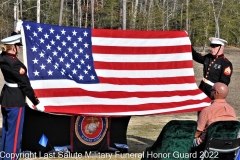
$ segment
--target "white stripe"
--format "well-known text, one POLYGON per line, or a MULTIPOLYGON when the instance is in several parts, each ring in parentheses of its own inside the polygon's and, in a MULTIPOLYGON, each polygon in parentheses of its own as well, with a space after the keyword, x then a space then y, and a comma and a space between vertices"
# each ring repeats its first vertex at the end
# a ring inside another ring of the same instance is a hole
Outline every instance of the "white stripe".
POLYGON ((146 47, 165 46, 171 46, 190 45, 191 43, 189 37, 171 38, 154 38, 150 39, 138 38, 115 38, 97 37, 92 37, 92 45, 103 46, 110 46, 135 47, 133 46, 140 47, 146 47))
POLYGON ((189 76, 194 76, 194 72, 193 68, 187 68, 183 69, 174 69, 156 70, 112 70, 96 69, 96 72, 98 76, 102 77, 106 77, 125 78, 155 78, 172 77, 189 76))
POLYGON ((157 103, 155 104, 162 103, 166 103, 181 102, 189 100, 200 100, 206 98, 206 95, 203 93, 199 93, 201 94, 195 95, 180 96, 164 97, 160 97, 140 98, 135 97, 127 98, 113 98, 115 99, 107 98, 97 98, 88 96, 84 96, 64 97, 57 97, 43 98, 39 98, 41 105, 46 106, 55 106, 76 105, 90 105, 88 106, 95 105, 129 105, 127 106, 136 105, 148 104, 157 103))
POLYGON ((184 90, 182 91, 194 90, 198 89, 196 83, 173 84, 161 85, 124 85, 104 84, 80 84, 75 82, 75 81, 63 79, 60 79, 56 80, 37 80, 31 81, 31 84, 34 89, 49 89, 60 88, 58 89, 65 88, 81 88, 88 91, 104 92, 105 91, 117 91, 136 92, 147 91, 151 92, 158 91, 173 91, 184 90))
POLYGON ((129 54, 129 55, 118 53, 120 54, 103 54, 93 53, 93 57, 94 61, 98 62, 126 62, 124 63, 131 62, 171 62, 188 60, 192 60, 192 55, 190 52, 186 52, 184 53, 165 54, 145 54, 133 55, 129 54))
MULTIPOLYGON (((122 112, 105 113, 95 113, 93 112, 89 113, 85 113, 83 114, 90 115, 102 115, 109 116, 113 115, 116 116, 127 115, 125 116, 130 115, 146 115, 157 114, 169 112, 178 111, 189 109, 193 109, 198 108, 206 107, 210 105, 210 103, 203 102, 203 103, 196 104, 192 105, 181 106, 174 108, 161 109, 153 110, 136 111, 122 112)), ((81 112, 80 114, 82 114, 81 112)))

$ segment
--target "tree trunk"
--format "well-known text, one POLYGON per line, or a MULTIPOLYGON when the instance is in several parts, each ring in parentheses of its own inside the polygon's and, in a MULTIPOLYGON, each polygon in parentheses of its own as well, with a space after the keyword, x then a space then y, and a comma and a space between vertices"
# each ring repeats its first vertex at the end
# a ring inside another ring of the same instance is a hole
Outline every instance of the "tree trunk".
POLYGON ((123 28, 121 29, 126 30, 126 6, 127 0, 122 0, 122 3, 123 7, 122 5, 123 9, 123 25, 122 23, 123 27, 122 25, 123 28))
POLYGON ((41 4, 40 0, 37 0, 37 23, 40 23, 40 2, 41 4))
POLYGON ((62 18, 63 8, 64 0, 61 0, 60 8, 59 17, 59 26, 63 25, 62 24, 62 18))
POLYGON ((91 18, 92 22, 91 27, 94 28, 94 0, 91 0, 91 18))
POLYGON ((132 29, 135 29, 136 23, 137 10, 138 6, 138 0, 135 0, 135 3, 133 13, 132 25, 132 29))
POLYGON ((78 26, 81 27, 82 21, 82 11, 81 4, 81 0, 78 0, 77 5, 78 3, 78 26))

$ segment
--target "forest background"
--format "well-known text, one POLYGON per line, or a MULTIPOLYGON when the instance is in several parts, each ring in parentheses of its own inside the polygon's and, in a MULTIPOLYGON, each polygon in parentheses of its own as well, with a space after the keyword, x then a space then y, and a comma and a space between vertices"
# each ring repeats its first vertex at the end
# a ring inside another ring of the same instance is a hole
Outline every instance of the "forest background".
POLYGON ((200 46, 204 50, 209 44, 208 37, 220 37, 228 41, 228 45, 237 47, 240 46, 240 20, 240 0, 0 0, 0 37, 1 39, 10 35, 18 19, 32 21, 41 23, 68 26, 72 26, 84 28, 102 28, 113 29, 136 30, 186 30, 188 33, 192 43, 195 46, 200 46))

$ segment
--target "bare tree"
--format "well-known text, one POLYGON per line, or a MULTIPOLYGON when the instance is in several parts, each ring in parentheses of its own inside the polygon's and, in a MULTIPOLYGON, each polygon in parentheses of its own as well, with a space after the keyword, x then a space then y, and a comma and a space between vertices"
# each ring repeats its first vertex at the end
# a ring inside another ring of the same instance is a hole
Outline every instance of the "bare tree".
POLYGON ((78 22, 78 26, 81 27, 82 21, 82 11, 81 4, 81 0, 78 0, 77 4, 78 6, 78 19, 79 17, 78 22))
POLYGON ((135 29, 136 21, 137 12, 138 6, 138 0, 135 0, 135 3, 133 11, 132 25, 132 29, 135 29))
POLYGON ((126 30, 126 6, 127 0, 122 0, 123 14, 123 27, 122 25, 123 28, 121 29, 126 30))
POLYGON ((215 37, 220 37, 220 32, 219 25, 218 21, 220 16, 221 10, 223 6, 224 2, 224 0, 222 0, 221 5, 220 3, 220 8, 218 12, 218 14, 216 14, 215 4, 214 0, 211 0, 213 11, 215 23, 216 26, 214 27, 216 28, 215 37))
POLYGON ((94 27, 94 0, 91 0, 91 16, 92 24, 91 25, 93 29, 94 27))
POLYGON ((41 4, 40 0, 37 0, 37 23, 40 23, 40 4, 41 4))
POLYGON ((63 25, 62 24, 62 18, 63 8, 64 0, 61 0, 60 10, 59 15, 59 26, 63 25))

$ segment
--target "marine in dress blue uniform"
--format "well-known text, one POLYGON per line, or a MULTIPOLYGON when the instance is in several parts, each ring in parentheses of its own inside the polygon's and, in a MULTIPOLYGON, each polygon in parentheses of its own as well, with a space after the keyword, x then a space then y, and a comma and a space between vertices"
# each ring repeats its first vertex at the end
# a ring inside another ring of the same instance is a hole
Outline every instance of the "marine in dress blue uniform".
POLYGON ((1 153, 1 159, 18 159, 8 155, 15 155, 20 152, 20 144, 23 126, 24 118, 24 113, 25 101, 26 95, 35 106, 39 103, 39 101, 34 92, 31 86, 29 79, 27 75, 27 69, 23 63, 16 57, 20 49, 21 43, 20 44, 21 35, 14 33, 13 32, 13 36, 0 40, 4 44, 2 48, 2 52, 0 55, 0 66, 5 82, 1 92, 0 100, 2 115, 3 124, 2 125, 2 137, 0 149, 1 153))
POLYGON ((229 85, 233 69, 232 63, 225 57, 224 52, 224 47, 227 42, 226 40, 220 38, 210 37, 209 39, 210 41, 211 53, 204 55, 202 55, 194 50, 194 48, 192 48, 192 52, 193 60, 194 60, 199 63, 203 64, 203 78, 199 86, 199 90, 200 88, 209 98, 211 95, 211 90, 214 83, 219 82, 229 85))

